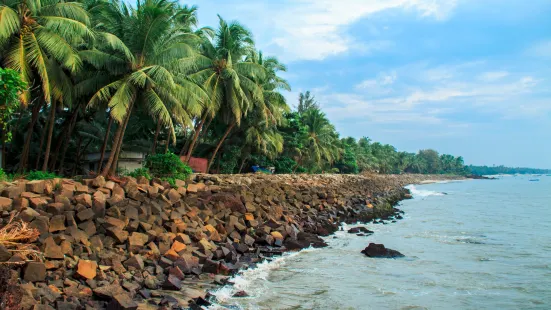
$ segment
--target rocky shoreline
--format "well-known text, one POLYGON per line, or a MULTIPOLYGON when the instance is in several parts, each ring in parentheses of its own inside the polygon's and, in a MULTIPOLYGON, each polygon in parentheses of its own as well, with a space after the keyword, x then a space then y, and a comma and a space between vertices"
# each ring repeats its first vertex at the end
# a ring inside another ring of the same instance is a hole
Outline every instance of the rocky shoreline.
POLYGON ((43 181, 21 181, 1 184, 0 211, 2 228, 13 216, 40 232, 40 236, 31 244, 42 253, 40 261, 27 262, 28 257, 0 245, 0 265, 10 266, 9 275, 0 276, 0 308, 8 308, 10 303, 18 309, 197 309, 208 304, 207 290, 226 283, 230 276, 267 258, 312 246, 321 247, 326 246, 320 236, 328 236, 337 230, 342 222, 353 223, 398 218, 400 212, 393 206, 410 195, 402 186, 433 180, 450 180, 458 177, 434 175, 194 175, 190 181, 177 183, 175 189, 163 181, 131 178, 105 181, 102 177, 81 180, 59 179, 43 181), (17 293, 7 293, 7 285, 1 283, 13 283, 17 293))

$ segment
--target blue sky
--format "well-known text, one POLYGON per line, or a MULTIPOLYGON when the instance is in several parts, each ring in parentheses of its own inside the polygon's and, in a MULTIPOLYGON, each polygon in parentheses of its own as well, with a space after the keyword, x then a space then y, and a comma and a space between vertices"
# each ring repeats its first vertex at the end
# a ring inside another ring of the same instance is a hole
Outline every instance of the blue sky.
POLYGON ((295 105, 300 92, 311 90, 342 136, 369 137, 374 140, 394 145, 397 149, 412 152, 425 148, 434 148, 440 152, 463 156, 468 164, 497 164, 551 168, 551 18, 551 0, 292 0, 283 1, 271 0, 196 0, 185 3, 199 5, 199 18, 202 25, 217 26, 217 13, 227 20, 238 20, 254 32, 258 48, 267 54, 276 56, 288 66, 287 78, 294 90, 286 94, 289 105, 295 105))

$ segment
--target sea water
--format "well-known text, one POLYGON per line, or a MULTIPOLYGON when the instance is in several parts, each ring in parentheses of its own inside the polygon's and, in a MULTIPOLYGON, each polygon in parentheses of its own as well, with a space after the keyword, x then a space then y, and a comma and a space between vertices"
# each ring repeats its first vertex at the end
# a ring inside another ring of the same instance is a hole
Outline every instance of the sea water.
POLYGON ((359 225, 350 225, 327 239, 329 247, 322 249, 310 249, 278 258, 271 262, 264 262, 255 269, 247 270, 233 279, 235 285, 224 287, 214 292, 218 300, 213 309, 471 309, 551 309, 551 176, 540 176, 538 182, 530 181, 534 176, 504 176, 496 180, 476 180, 409 186, 414 199, 401 202, 400 207, 405 213, 404 219, 396 223, 364 225, 375 233, 367 238, 346 233, 346 229, 359 225), (381 243, 404 254, 406 258, 392 259, 368 258, 359 252, 371 242, 381 243), (251 296, 243 298, 232 298, 233 292, 245 290, 251 296))

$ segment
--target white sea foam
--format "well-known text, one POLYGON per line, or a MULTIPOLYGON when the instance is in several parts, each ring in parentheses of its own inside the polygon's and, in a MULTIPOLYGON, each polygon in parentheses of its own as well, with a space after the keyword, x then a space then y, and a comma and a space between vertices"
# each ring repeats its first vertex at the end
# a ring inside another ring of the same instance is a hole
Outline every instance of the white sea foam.
POLYGON ((424 197, 433 196, 441 196, 445 195, 445 193, 434 191, 419 189, 418 189, 413 185, 409 185, 405 187, 410 190, 411 194, 415 197, 424 198, 424 197))
POLYGON ((261 283, 267 281, 267 278, 272 271, 278 269, 286 263, 291 258, 306 252, 316 251, 318 249, 308 248, 298 252, 290 252, 286 253, 281 256, 271 260, 266 260, 258 265, 254 268, 248 269, 240 272, 229 280, 230 284, 210 292, 216 299, 216 302, 207 309, 213 310, 228 309, 215 303, 222 303, 220 304, 231 302, 232 297, 236 292, 244 291, 253 298, 261 294, 264 286, 261 283))

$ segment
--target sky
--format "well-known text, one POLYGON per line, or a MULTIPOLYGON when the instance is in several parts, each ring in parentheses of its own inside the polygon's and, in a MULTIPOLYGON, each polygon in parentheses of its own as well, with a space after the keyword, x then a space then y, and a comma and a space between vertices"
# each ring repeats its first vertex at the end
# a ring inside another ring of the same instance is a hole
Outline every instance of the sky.
POLYGON ((257 47, 267 55, 274 56, 287 65, 288 71, 282 75, 291 83, 292 91, 285 94, 289 105, 295 106, 300 92, 310 90, 342 136, 368 137, 375 141, 391 144, 401 151, 415 152, 420 149, 433 148, 440 152, 464 157, 466 164, 551 168, 551 17, 551 0, 262 0, 193 0, 185 3, 199 6, 199 20, 202 26, 217 26, 219 13, 225 20, 237 20, 253 32, 257 47))

